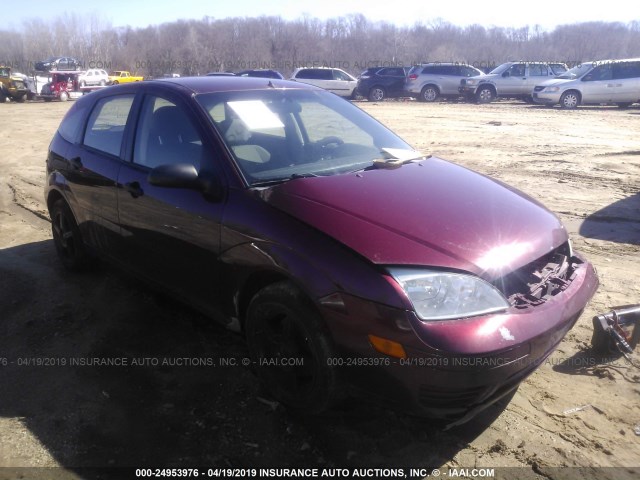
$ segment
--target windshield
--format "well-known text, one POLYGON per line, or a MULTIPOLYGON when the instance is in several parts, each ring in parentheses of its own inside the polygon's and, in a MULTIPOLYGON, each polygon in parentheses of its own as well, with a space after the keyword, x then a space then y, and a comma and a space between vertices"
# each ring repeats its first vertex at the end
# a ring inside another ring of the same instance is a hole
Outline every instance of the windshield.
POLYGON ((572 68, 556 78, 563 79, 573 79, 580 78, 593 68, 594 64, 592 62, 588 62, 577 66, 572 68))
POLYGON ((512 62, 508 62, 503 64, 502 64, 497 67, 488 73, 491 74, 501 74, 514 64, 512 62))
POLYGON ((197 95, 197 100, 208 113, 224 141, 233 155, 237 165, 249 185, 257 185, 307 176, 334 175, 358 170, 371 166, 374 160, 385 158, 408 158, 417 154, 408 144, 360 109, 334 94, 324 91, 288 89, 240 91, 197 95))

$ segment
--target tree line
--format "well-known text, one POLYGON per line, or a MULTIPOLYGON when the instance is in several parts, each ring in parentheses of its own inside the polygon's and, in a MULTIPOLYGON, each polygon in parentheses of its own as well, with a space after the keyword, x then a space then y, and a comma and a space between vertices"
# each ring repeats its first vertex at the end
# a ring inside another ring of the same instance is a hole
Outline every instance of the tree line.
POLYGON ((50 22, 35 18, 25 21, 20 29, 0 30, 0 62, 24 73, 32 73, 35 62, 54 56, 70 56, 80 59, 84 68, 124 69, 148 77, 158 77, 166 74, 199 75, 214 71, 236 71, 253 68, 272 68, 288 75, 299 66, 329 66, 341 68, 357 75, 367 67, 381 65, 407 66, 430 61, 451 61, 474 65, 486 71, 508 60, 538 60, 559 61, 572 64, 593 60, 640 57, 640 21, 622 22, 592 22, 561 25, 548 32, 538 26, 515 28, 475 25, 460 27, 440 19, 416 22, 413 26, 398 26, 385 22, 371 22, 362 13, 324 20, 305 16, 292 20, 271 16, 220 19, 205 17, 199 20, 179 20, 143 28, 115 27, 98 15, 63 14, 50 22))

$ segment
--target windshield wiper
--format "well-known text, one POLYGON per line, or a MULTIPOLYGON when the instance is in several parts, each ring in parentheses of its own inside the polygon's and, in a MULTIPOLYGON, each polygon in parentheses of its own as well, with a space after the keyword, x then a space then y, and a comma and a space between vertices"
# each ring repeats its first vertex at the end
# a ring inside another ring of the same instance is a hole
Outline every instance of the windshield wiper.
POLYGON ((320 175, 313 173, 309 172, 307 173, 295 173, 290 176, 289 179, 309 178, 314 177, 319 177, 320 175))
POLYGON ((290 180, 304 178, 319 177, 320 175, 313 173, 310 172, 306 173, 295 173, 288 177, 284 177, 265 180, 251 183, 250 187, 258 187, 269 186, 278 184, 286 182, 290 180))

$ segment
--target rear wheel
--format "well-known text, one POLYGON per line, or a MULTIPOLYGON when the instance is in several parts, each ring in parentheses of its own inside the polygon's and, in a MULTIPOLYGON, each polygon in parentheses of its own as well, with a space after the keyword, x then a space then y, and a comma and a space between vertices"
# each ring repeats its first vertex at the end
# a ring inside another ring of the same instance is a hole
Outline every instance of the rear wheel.
POLYGON ((560 99, 560 104, 561 108, 566 109, 575 109, 580 103, 581 99, 579 93, 575 91, 568 91, 563 93, 560 99))
POLYGON ((69 96, 67 92, 61 92, 59 96, 60 101, 65 102, 68 100, 69 96))
POLYGON ((476 99, 478 103, 489 103, 493 101, 495 97, 495 94, 492 88, 487 86, 479 88, 476 94, 476 99))
POLYGON ((327 364, 334 355, 329 334, 320 317, 310 302, 299 289, 289 282, 284 281, 267 286, 256 294, 248 307, 245 325, 245 331, 249 350, 257 367, 258 376, 269 392, 278 400, 288 406, 306 413, 319 413, 330 407, 335 401, 337 394, 337 373, 334 367, 327 364))
POLYGON ((53 205, 50 211, 50 215, 52 224, 52 233, 55 247, 59 257, 66 269, 73 271, 78 271, 86 269, 92 263, 92 259, 87 252, 82 239, 80 231, 70 208, 64 200, 58 199, 53 205))
POLYGON ((382 101, 386 97, 386 93, 383 87, 375 86, 369 91, 368 99, 371 101, 382 101))
POLYGON ((439 97, 440 93, 437 87, 433 85, 426 85, 422 90, 420 95, 419 100, 425 102, 435 102, 439 97))

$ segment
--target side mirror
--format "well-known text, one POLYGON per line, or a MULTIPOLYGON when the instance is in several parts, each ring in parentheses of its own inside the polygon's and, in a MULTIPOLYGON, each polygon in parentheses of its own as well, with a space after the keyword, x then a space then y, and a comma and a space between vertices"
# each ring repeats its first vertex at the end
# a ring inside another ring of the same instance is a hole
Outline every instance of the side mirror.
POLYGON ((183 188, 201 191, 208 200, 215 201, 220 200, 223 195, 223 190, 219 183, 215 178, 201 177, 193 165, 185 163, 169 164, 161 165, 152 169, 147 178, 148 182, 152 185, 167 188, 183 188))
POLYGON ((510 77, 510 73, 509 71, 505 71, 502 75, 502 77, 507 78, 505 77, 510 77))
POLYGON ((198 173, 194 166, 190 164, 183 163, 179 164, 167 164, 156 167, 148 174, 148 182, 152 185, 160 187, 173 188, 198 188, 198 173))
POLYGON ((581 78, 583 79, 580 80, 585 81, 591 81, 593 77, 592 78, 592 74, 588 74, 581 78))

